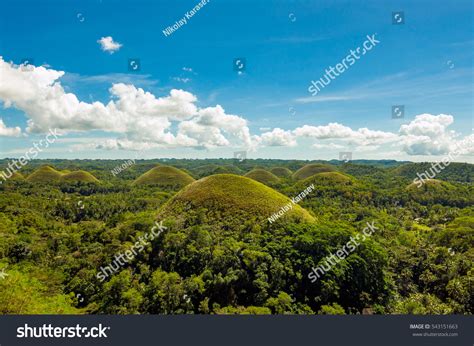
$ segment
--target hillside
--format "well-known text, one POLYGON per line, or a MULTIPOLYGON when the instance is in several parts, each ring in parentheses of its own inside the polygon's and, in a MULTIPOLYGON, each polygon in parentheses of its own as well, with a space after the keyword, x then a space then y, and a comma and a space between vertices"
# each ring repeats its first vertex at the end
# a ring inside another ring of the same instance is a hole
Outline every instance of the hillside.
MULTIPOLYGON (((171 216, 179 222, 184 222, 187 212, 191 213, 199 209, 204 210, 208 224, 221 223, 225 224, 240 225, 249 221, 268 223, 267 218, 282 208, 286 204, 290 202, 289 198, 266 186, 249 178, 230 174, 221 174, 203 178, 189 185, 173 197, 160 211, 158 217, 159 219, 171 216)), ((298 221, 314 221, 313 217, 304 209, 297 205, 281 219, 290 219, 298 221)))
POLYGON ((297 180, 300 180, 305 179, 315 174, 323 172, 329 172, 336 171, 335 167, 331 165, 325 164, 309 164, 304 166, 298 170, 293 174, 293 178, 297 180))
POLYGON ((266 185, 270 185, 278 183, 280 180, 277 176, 263 169, 254 169, 246 174, 245 173, 245 177, 255 180, 262 183, 266 185))
POLYGON ((188 174, 174 167, 170 166, 162 166, 158 166, 153 168, 142 175, 135 180, 132 185, 136 186, 143 185, 154 185, 166 187, 183 187, 195 180, 188 174))
POLYGON ((26 178, 27 181, 37 183, 47 183, 56 182, 60 180, 62 176, 62 173, 49 166, 42 166, 32 173, 26 178))
POLYGON ((76 171, 69 173, 64 174, 61 178, 61 181, 74 182, 99 183, 98 182, 100 181, 98 179, 94 177, 91 173, 81 170, 77 171, 76 171))
POLYGON ((287 178, 291 176, 293 172, 287 168, 285 167, 275 167, 271 169, 270 172, 278 177, 283 178, 287 178))

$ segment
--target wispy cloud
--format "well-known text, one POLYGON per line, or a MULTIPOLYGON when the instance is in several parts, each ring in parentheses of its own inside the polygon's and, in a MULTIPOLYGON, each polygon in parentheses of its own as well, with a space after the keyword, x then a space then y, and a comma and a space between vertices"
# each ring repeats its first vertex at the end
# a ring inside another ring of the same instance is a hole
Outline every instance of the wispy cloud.
POLYGON ((347 101, 364 99, 399 98, 410 99, 414 97, 426 99, 426 100, 451 95, 467 94, 472 93, 472 83, 467 77, 472 76, 472 71, 469 69, 459 69, 455 70, 448 70, 441 72, 428 75, 422 75, 420 71, 407 71, 385 76, 371 80, 361 84, 338 92, 298 98, 293 101, 302 104, 341 101, 347 101))

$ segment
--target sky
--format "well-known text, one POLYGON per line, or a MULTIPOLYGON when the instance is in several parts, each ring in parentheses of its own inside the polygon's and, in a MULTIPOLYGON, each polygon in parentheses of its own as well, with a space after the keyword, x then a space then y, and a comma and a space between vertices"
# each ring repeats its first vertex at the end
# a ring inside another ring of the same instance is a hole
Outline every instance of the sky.
POLYGON ((236 152, 245 151, 248 158, 301 159, 337 159, 348 152, 353 159, 390 159, 414 161, 438 161, 455 151, 455 162, 473 162, 473 98, 474 10, 472 1, 424 1, 202 0, 158 1, 66 0, 22 1, 0 0, 0 158, 20 157, 54 128, 61 134, 56 142, 41 152, 38 158, 103 159, 134 158, 233 158, 236 152), (309 88, 321 78, 326 82, 315 95, 309 88), (342 70, 330 77, 325 72, 338 64, 342 70), (348 56, 359 47, 360 51, 350 64, 348 56))

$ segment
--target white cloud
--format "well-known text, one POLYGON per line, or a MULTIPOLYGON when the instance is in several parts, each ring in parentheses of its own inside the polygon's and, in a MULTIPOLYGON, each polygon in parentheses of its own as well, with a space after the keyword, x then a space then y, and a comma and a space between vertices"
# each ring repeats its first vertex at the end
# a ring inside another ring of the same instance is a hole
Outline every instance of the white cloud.
POLYGON ((407 124, 400 127, 399 133, 401 137, 401 143, 404 151, 410 155, 441 155, 446 154, 452 150, 457 141, 455 132, 447 129, 454 121, 453 116, 443 114, 437 115, 425 114, 421 114, 416 116, 414 120, 407 124))
POLYGON ((183 67, 182 70, 188 72, 193 72, 193 69, 189 67, 183 67))
POLYGON ((286 131, 282 129, 278 128, 274 128, 271 132, 266 132, 259 136, 259 141, 258 139, 259 144, 266 146, 283 146, 292 147, 298 145, 292 132, 293 131, 286 131))
POLYGON ((21 135, 21 131, 20 127, 18 127, 10 128, 6 126, 1 118, 0 119, 0 136, 14 137, 18 137, 21 135))
POLYGON ((325 143, 319 144, 321 143, 316 143, 311 146, 317 149, 341 149, 345 148, 345 146, 333 143, 325 143))
POLYGON ((226 114, 223 108, 219 104, 215 107, 209 107, 198 111, 198 116, 190 120, 181 122, 179 125, 178 137, 182 140, 192 143, 200 143, 196 145, 206 148, 210 148, 220 146, 227 146, 231 144, 230 138, 242 143, 249 149, 252 145, 252 141, 249 130, 247 126, 247 121, 239 116, 226 114), (224 134, 228 134, 227 138, 224 134))
MULTIPOLYGON (((304 125, 291 130, 276 128, 261 128, 262 135, 251 135, 247 120, 239 115, 227 114, 222 106, 199 108, 195 94, 182 90, 172 89, 168 94, 157 96, 132 84, 116 83, 109 88, 111 99, 108 103, 80 101, 75 94, 66 92, 60 82, 65 73, 41 66, 24 69, 17 65, 6 63, 0 56, 0 100, 6 108, 13 107, 24 112, 28 119, 26 131, 33 133, 47 132, 51 128, 56 128, 64 133, 72 132, 97 131, 106 132, 117 136, 92 143, 78 143, 86 147, 113 150, 141 150, 155 148, 167 148, 188 147, 192 148, 241 147, 248 149, 277 146, 290 147, 296 146, 299 140, 312 141, 313 148, 335 150, 352 146, 361 151, 373 150, 385 145, 381 154, 398 150, 409 155, 440 155, 445 154, 462 144, 462 155, 473 154, 472 146, 461 143, 460 135, 448 129, 454 122, 454 116, 442 114, 438 115, 424 114, 417 115, 413 120, 401 126, 397 133, 362 128, 356 129, 337 123, 316 126, 304 125)), ((19 127, 9 128, 0 119, 0 136, 20 136, 22 132, 19 127)))
POLYGON ((293 132, 296 136, 313 138, 321 140, 332 139, 341 140, 345 141, 349 144, 360 145, 377 145, 391 142, 396 140, 397 136, 393 133, 387 132, 370 130, 366 128, 361 128, 357 130, 354 130, 349 127, 336 123, 329 123, 328 125, 320 126, 313 126, 305 125, 294 130, 293 132))
POLYGON ((119 143, 125 143, 129 146, 133 144, 144 143, 173 147, 181 146, 202 147, 209 147, 229 145, 234 138, 246 145, 251 146, 250 134, 245 119, 238 116, 226 114, 221 106, 199 109, 195 104, 198 98, 189 92, 175 89, 171 90, 168 96, 158 97, 132 85, 123 83, 113 84, 109 90, 113 99, 107 105, 100 102, 89 103, 80 101, 74 94, 65 92, 59 80, 65 72, 47 69, 43 67, 34 67, 30 70, 21 70, 18 66, 9 64, 0 59, 0 81, 7 79, 8 83, 0 83, 0 98, 6 107, 14 107, 24 112, 29 117, 27 131, 39 133, 54 127, 67 132, 99 130, 121 134, 130 142, 120 141, 113 145, 120 149, 119 143), (180 130, 176 136, 171 132, 172 122, 178 122, 180 130))
POLYGON ((108 37, 103 37, 97 41, 100 45, 102 50, 111 54, 112 54, 117 51, 122 47, 122 44, 115 42, 111 36, 106 36, 108 37))

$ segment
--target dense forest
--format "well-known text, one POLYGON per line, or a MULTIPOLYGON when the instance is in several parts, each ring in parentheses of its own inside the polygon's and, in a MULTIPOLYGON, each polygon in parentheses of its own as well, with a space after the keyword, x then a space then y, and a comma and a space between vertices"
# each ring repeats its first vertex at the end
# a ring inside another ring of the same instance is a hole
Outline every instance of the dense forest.
MULTIPOLYGON (((36 160, 0 184, 0 314, 377 314, 472 314, 474 310, 474 164, 452 163, 436 176, 417 188, 412 180, 430 167, 430 163, 410 163, 391 161, 332 162, 285 160, 237 160, 221 159, 193 160, 164 159, 156 160, 36 160), (377 224, 377 231, 314 283, 307 277, 311 271, 363 230, 367 223, 377 224), (314 188, 274 222, 267 220, 310 186, 314 188), (128 259, 117 265, 117 254, 126 254, 128 259)), ((0 172, 7 172, 8 159, 0 160, 0 172)))

